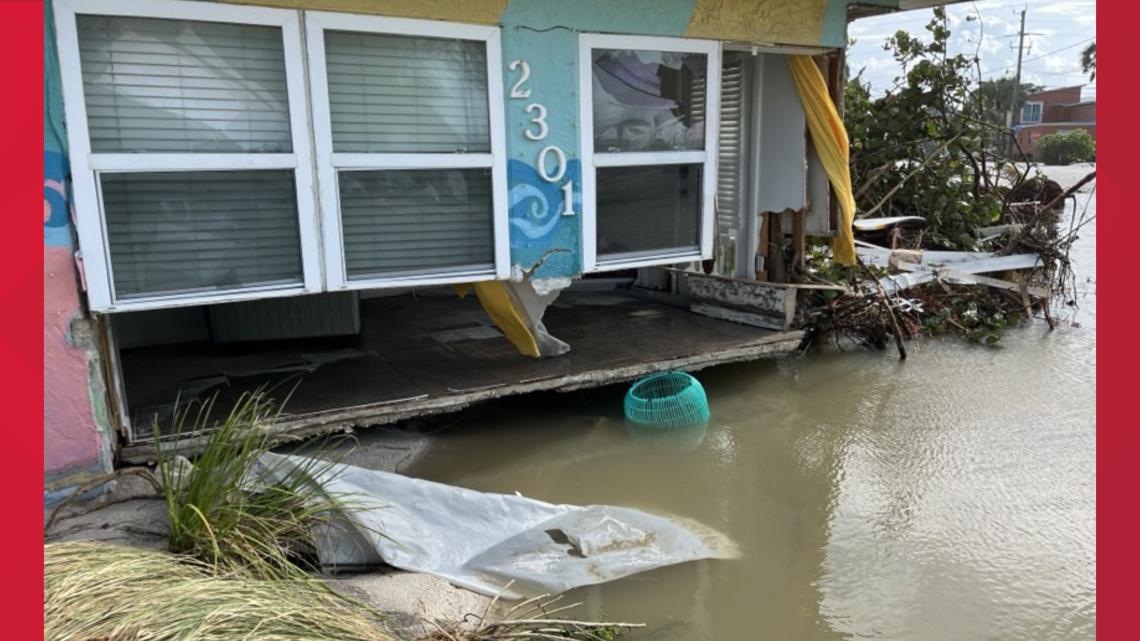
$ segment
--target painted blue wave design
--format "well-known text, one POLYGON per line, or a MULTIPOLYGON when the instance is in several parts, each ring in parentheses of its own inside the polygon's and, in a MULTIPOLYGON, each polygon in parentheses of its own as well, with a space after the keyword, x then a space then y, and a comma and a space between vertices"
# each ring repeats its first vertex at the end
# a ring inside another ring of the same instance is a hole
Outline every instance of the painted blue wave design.
POLYGON ((559 184, 544 181, 533 166, 518 160, 512 159, 508 162, 508 183, 510 187, 508 194, 510 224, 528 239, 534 240, 546 237, 555 229, 561 218, 563 196, 561 187, 568 179, 574 182, 573 205, 575 215, 580 215, 581 209, 580 173, 580 160, 568 160, 565 174, 559 184))

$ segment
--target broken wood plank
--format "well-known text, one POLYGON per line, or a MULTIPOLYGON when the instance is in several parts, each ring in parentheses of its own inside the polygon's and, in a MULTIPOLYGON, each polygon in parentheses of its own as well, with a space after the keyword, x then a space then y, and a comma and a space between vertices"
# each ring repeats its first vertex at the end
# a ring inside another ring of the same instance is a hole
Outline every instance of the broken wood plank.
POLYGON ((734 279, 711 277, 699 274, 688 274, 690 310, 702 315, 760 327, 783 330, 790 327, 794 318, 796 290, 767 283, 734 279))
POLYGON ((896 263, 896 267, 903 271, 916 271, 937 269, 943 267, 949 267, 956 271, 968 274, 975 274, 1004 271, 1031 269, 1040 266, 1041 261, 1038 256, 1031 254, 1018 254, 1009 256, 980 256, 972 260, 958 260, 942 263, 924 258, 923 264, 919 264, 903 261, 896 263))
POLYGON ((946 268, 942 268, 937 271, 940 278, 952 284, 979 284, 1020 293, 1026 293, 1040 299, 1047 299, 1051 296, 1047 289, 1036 286, 1029 286, 1023 283, 1018 283, 1006 280, 989 277, 978 274, 972 274, 946 268))
POLYGON ((793 251, 793 269, 798 272, 801 272, 804 266, 806 250, 805 219, 806 209, 801 209, 792 213, 793 219, 792 233, 793 251))
POLYGON ((991 252, 893 250, 872 245, 860 244, 857 248, 857 254, 866 264, 882 267, 896 267, 903 264, 911 264, 916 269, 930 269, 941 266, 952 266, 956 269, 970 273, 980 273, 1009 270, 1030 269, 1040 266, 1040 260, 1035 254, 1017 254, 1003 257, 991 252))
POLYGON ((882 287, 885 294, 890 295, 924 284, 935 281, 936 276, 936 272, 928 270, 922 270, 909 273, 891 275, 880 278, 878 280, 882 287))
POLYGON ((1008 232, 1020 232, 1024 225, 1015 223, 1013 224, 1006 224, 974 228, 973 232, 975 236, 980 239, 986 239, 999 236, 1008 232))

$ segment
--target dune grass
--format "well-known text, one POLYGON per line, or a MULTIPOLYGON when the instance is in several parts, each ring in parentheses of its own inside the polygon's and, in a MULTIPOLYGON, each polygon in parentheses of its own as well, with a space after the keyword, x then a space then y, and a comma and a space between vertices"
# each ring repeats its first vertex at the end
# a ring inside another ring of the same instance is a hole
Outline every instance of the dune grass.
POLYGON ((220 570, 239 568, 259 578, 288 578, 317 568, 314 530, 334 526, 337 515, 351 509, 351 497, 335 496, 324 491, 312 478, 330 469, 336 463, 310 457, 307 464, 289 468, 267 465, 261 457, 272 445, 272 434, 269 428, 277 414, 274 403, 261 392, 244 395, 225 418, 213 420, 211 400, 193 409, 184 406, 175 415, 174 434, 211 430, 205 447, 189 469, 180 464, 173 446, 158 438, 159 470, 170 523, 169 551, 192 556, 220 570))
POLYGON ((355 607, 312 582, 255 579, 240 571, 218 573, 212 565, 172 554, 93 542, 47 543, 44 548, 44 639, 54 641, 230 641, 245 639, 264 641, 387 641, 391 639, 381 628, 381 621, 366 609, 355 607))

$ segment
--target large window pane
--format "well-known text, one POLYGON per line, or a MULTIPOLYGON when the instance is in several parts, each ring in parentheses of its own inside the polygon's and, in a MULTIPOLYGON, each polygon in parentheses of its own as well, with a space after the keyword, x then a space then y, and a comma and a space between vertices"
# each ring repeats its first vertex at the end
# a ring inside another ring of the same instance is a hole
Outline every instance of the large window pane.
POLYGON ((494 260, 491 175, 488 169, 349 171, 338 174, 346 268, 350 279, 404 272, 414 273, 454 271, 459 268, 492 269, 494 260))
POLYGON ((89 130, 93 152, 219 152, 242 153, 291 151, 288 104, 282 33, 275 27, 180 20, 79 15, 77 26, 89 130))
POLYGON ((698 249, 700 236, 702 165, 694 164, 599 168, 597 172, 597 255, 603 258, 624 254, 659 253, 666 250, 698 249))
POLYGON ((418 152, 450 153, 458 151, 485 152, 490 150, 487 71, 485 43, 468 41, 353 32, 326 31, 325 42, 334 152, 367 153, 418 152))
POLYGON ((668 150, 699 150, 704 148, 704 110, 707 58, 706 54, 601 49, 593 51, 593 111, 595 152, 651 151, 668 150))
POLYGON ((201 292, 233 289, 254 285, 301 283, 302 271, 294 179, 292 170, 268 170, 260 171, 231 171, 107 174, 100 176, 116 295, 123 299, 155 294, 201 292))

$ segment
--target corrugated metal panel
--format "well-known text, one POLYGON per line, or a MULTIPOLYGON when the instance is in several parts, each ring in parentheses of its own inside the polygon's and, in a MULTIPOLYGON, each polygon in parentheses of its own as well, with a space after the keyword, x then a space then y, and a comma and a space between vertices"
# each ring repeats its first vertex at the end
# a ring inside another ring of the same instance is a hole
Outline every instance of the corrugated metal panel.
POLYGON ((358 334, 360 329, 359 297, 357 292, 339 292, 319 295, 269 299, 210 306, 209 315, 212 338, 218 343, 345 335, 358 334))

